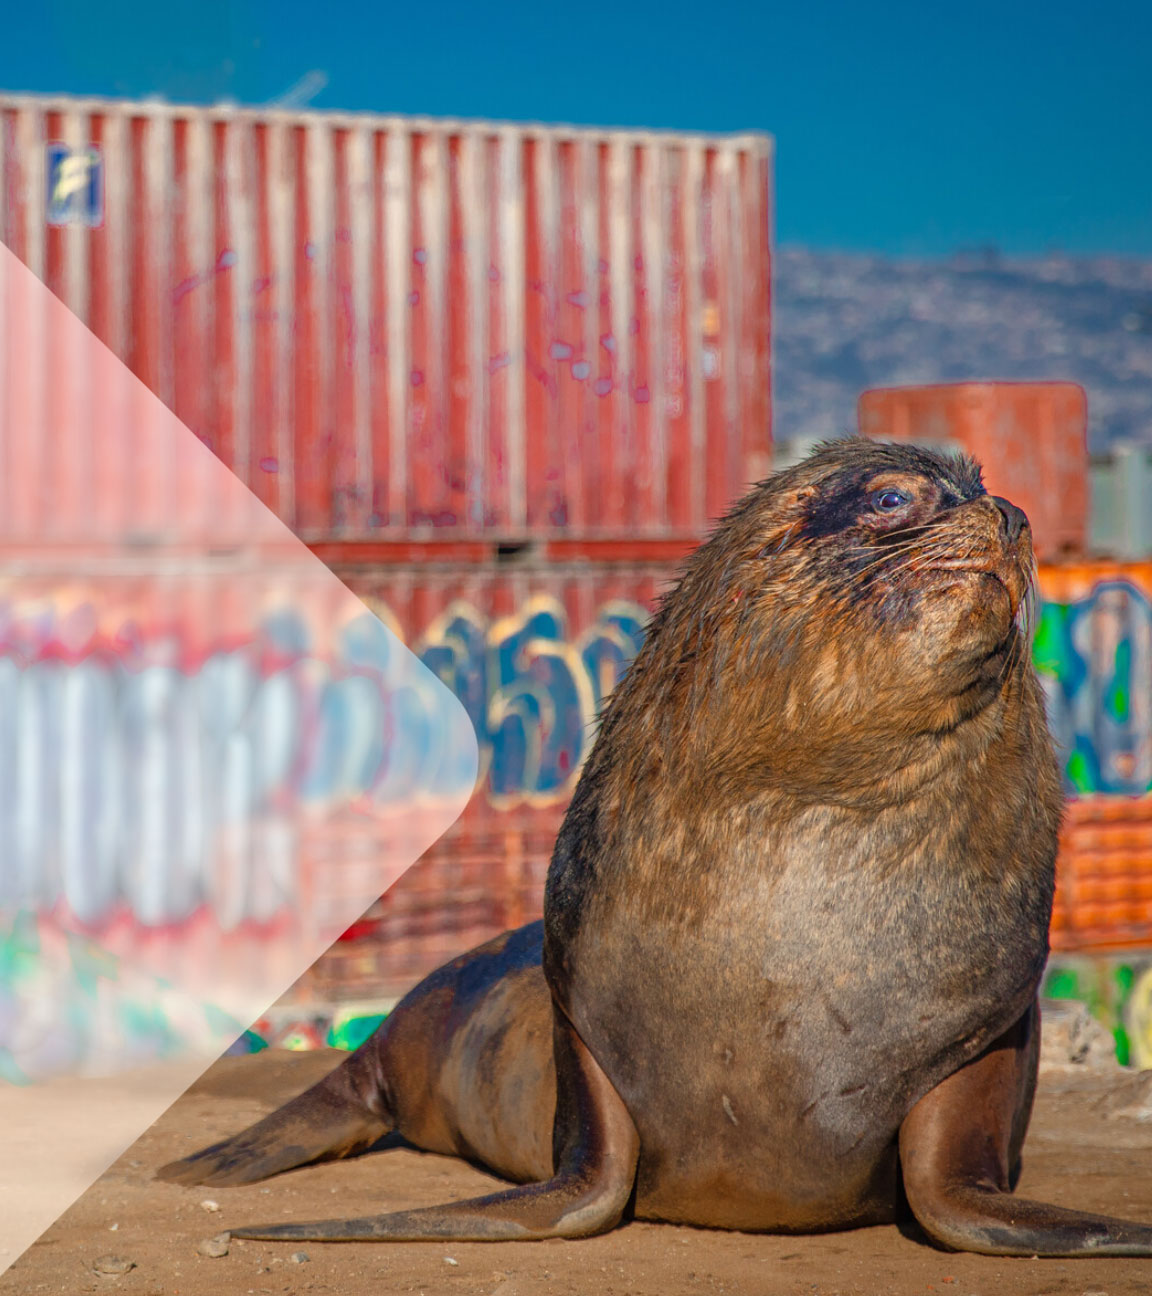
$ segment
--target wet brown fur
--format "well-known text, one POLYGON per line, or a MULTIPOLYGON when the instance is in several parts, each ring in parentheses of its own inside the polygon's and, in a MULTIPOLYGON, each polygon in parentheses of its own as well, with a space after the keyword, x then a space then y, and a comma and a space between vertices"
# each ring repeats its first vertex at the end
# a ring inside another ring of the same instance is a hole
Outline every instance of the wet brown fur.
MULTIPOLYGON (((670 1091, 723 1090, 705 1151, 679 1135, 660 1163, 641 1154, 639 1193, 665 1178, 669 1158, 728 1181, 706 1223, 754 1223, 736 1202, 746 1191, 747 1108, 772 1067, 758 1046, 748 1060, 747 1031, 757 1020, 776 1033, 782 1051, 823 1051, 814 1002, 844 1037, 862 1031, 897 1049, 912 1047, 911 1032, 893 1031, 877 1011, 927 1013, 947 995, 955 1000, 955 1037, 938 1058, 921 1058, 913 1076, 887 1084, 894 1125, 922 1094, 1018 1018, 1032 1000, 1046 955, 1061 794, 1040 692, 1022 637, 1033 559, 1026 531, 1017 547, 1002 544, 1000 511, 983 490, 975 464, 862 441, 837 442, 760 486, 724 519, 657 612, 642 650, 611 702, 557 843, 546 896, 545 967, 555 994, 637 1118, 643 1150, 651 1127, 672 1115, 652 1102, 653 1071, 636 1060, 659 1058, 670 1091), (817 511, 832 495, 890 485, 913 487, 922 496, 897 527, 878 526, 859 501, 832 519, 817 511), (729 1037, 716 1048, 745 1056, 746 1073, 737 1080, 716 1066, 702 1085, 700 1057, 682 1062, 675 1039, 698 1025, 729 1037), (646 987, 642 1022, 620 994, 637 983, 646 987), (604 951, 622 950, 637 932, 623 978, 604 951)), ((848 1064, 843 1085, 816 1100, 832 1111, 833 1138, 878 1101, 848 1064)), ((841 1208, 808 1214, 776 1203, 774 1227, 817 1227, 835 1222, 841 1208)), ((686 1219, 687 1188, 652 1190, 654 1213, 686 1219)), ((762 1180, 804 1177, 798 1158, 768 1154, 762 1180)), ((802 1083, 785 1066, 776 1088, 784 1107, 809 1108, 786 1091, 802 1083)), ((872 1171, 894 1176, 896 1166, 871 1157, 872 1171)), ((807 1073, 816 1061, 803 1058, 790 1069, 807 1073)), ((870 1196, 859 1182, 848 1195, 870 1196)))
POLYGON ((318 1095, 300 1097, 258 1127, 163 1172, 183 1182, 236 1182, 284 1167, 283 1126, 291 1126, 297 1165, 315 1157, 333 1092, 367 1122, 356 1139, 341 1125, 339 1147, 357 1146, 383 1123, 422 1146, 474 1157, 509 1178, 539 1181, 478 1201, 366 1219, 243 1230, 270 1239, 574 1237, 613 1226, 632 1194, 636 1216, 734 1228, 806 1232, 895 1219, 906 1196, 919 1222, 942 1244, 1005 1254, 1152 1254, 1152 1230, 1010 1199, 1036 1079, 1036 993, 1046 954, 1062 793, 1028 641, 1033 575, 1030 535, 1017 509, 986 495, 974 462, 856 440, 834 443, 757 487, 722 520, 660 606, 641 651, 612 698, 559 835, 547 883, 544 920, 459 959, 418 986, 318 1095))

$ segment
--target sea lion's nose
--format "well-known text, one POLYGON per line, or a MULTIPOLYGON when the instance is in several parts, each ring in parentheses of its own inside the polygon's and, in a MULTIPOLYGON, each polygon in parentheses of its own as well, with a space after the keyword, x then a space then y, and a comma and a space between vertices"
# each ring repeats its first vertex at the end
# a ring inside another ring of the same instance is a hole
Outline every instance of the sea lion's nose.
POLYGON ((1008 538, 1012 541, 1017 540, 1023 530, 1029 524, 1026 514, 1018 507, 1002 497, 990 496, 991 501, 1001 514, 1008 538))

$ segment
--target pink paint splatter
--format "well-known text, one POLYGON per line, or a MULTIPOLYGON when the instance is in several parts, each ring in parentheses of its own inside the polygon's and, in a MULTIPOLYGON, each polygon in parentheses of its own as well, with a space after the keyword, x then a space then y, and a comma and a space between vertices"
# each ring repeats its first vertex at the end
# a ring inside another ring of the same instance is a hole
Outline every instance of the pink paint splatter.
POLYGON ((174 304, 179 302, 185 296, 199 286, 204 281, 201 276, 192 276, 181 281, 173 291, 172 298, 174 304))

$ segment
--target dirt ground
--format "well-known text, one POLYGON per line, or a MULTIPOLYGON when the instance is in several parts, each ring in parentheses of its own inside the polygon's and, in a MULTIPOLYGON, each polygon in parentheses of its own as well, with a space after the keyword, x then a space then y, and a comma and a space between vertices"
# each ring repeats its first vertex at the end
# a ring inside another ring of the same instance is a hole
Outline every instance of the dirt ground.
MULTIPOLYGON (((216 1259, 199 1253, 198 1244, 242 1222, 370 1214, 490 1191, 497 1182, 454 1160, 397 1149, 296 1171, 262 1185, 231 1189, 186 1188, 153 1181, 156 1166, 241 1128, 310 1083, 345 1055, 329 1051, 306 1054, 272 1052, 221 1060, 176 1103, 0 1278, 0 1296, 99 1292, 127 1296, 186 1296, 422 1293, 426 1296, 698 1296, 717 1292, 809 1296, 938 1293, 942 1296, 1109 1296, 1152 1291, 1152 1260, 1007 1260, 937 1251, 912 1229, 885 1227, 817 1237, 772 1237, 633 1223, 596 1239, 522 1244, 276 1244, 232 1240, 227 1254, 216 1259), (134 1265, 122 1274, 100 1273, 110 1255, 134 1265)), ((1026 1151, 1021 1193, 1066 1205, 1152 1221, 1152 1073, 1135 1074, 1113 1072, 1045 1074, 1026 1151)))

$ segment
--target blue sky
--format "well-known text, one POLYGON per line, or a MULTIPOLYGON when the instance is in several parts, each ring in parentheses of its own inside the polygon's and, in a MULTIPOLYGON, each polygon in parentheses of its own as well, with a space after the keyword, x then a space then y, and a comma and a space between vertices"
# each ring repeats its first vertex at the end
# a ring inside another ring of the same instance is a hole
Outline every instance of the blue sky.
POLYGON ((261 103, 277 98, 314 71, 315 107, 504 119, 725 131, 757 128, 776 136, 777 237, 783 244, 930 256, 993 243, 1007 253, 1096 252, 1152 256, 1152 5, 1134 0, 1112 3, 926 3, 840 4, 816 0, 776 7, 717 0, 594 6, 555 2, 339 5, 213 0, 147 6, 147 0, 52 0, 5 16, 0 56, 0 89, 133 96, 158 93, 176 101, 261 103))

